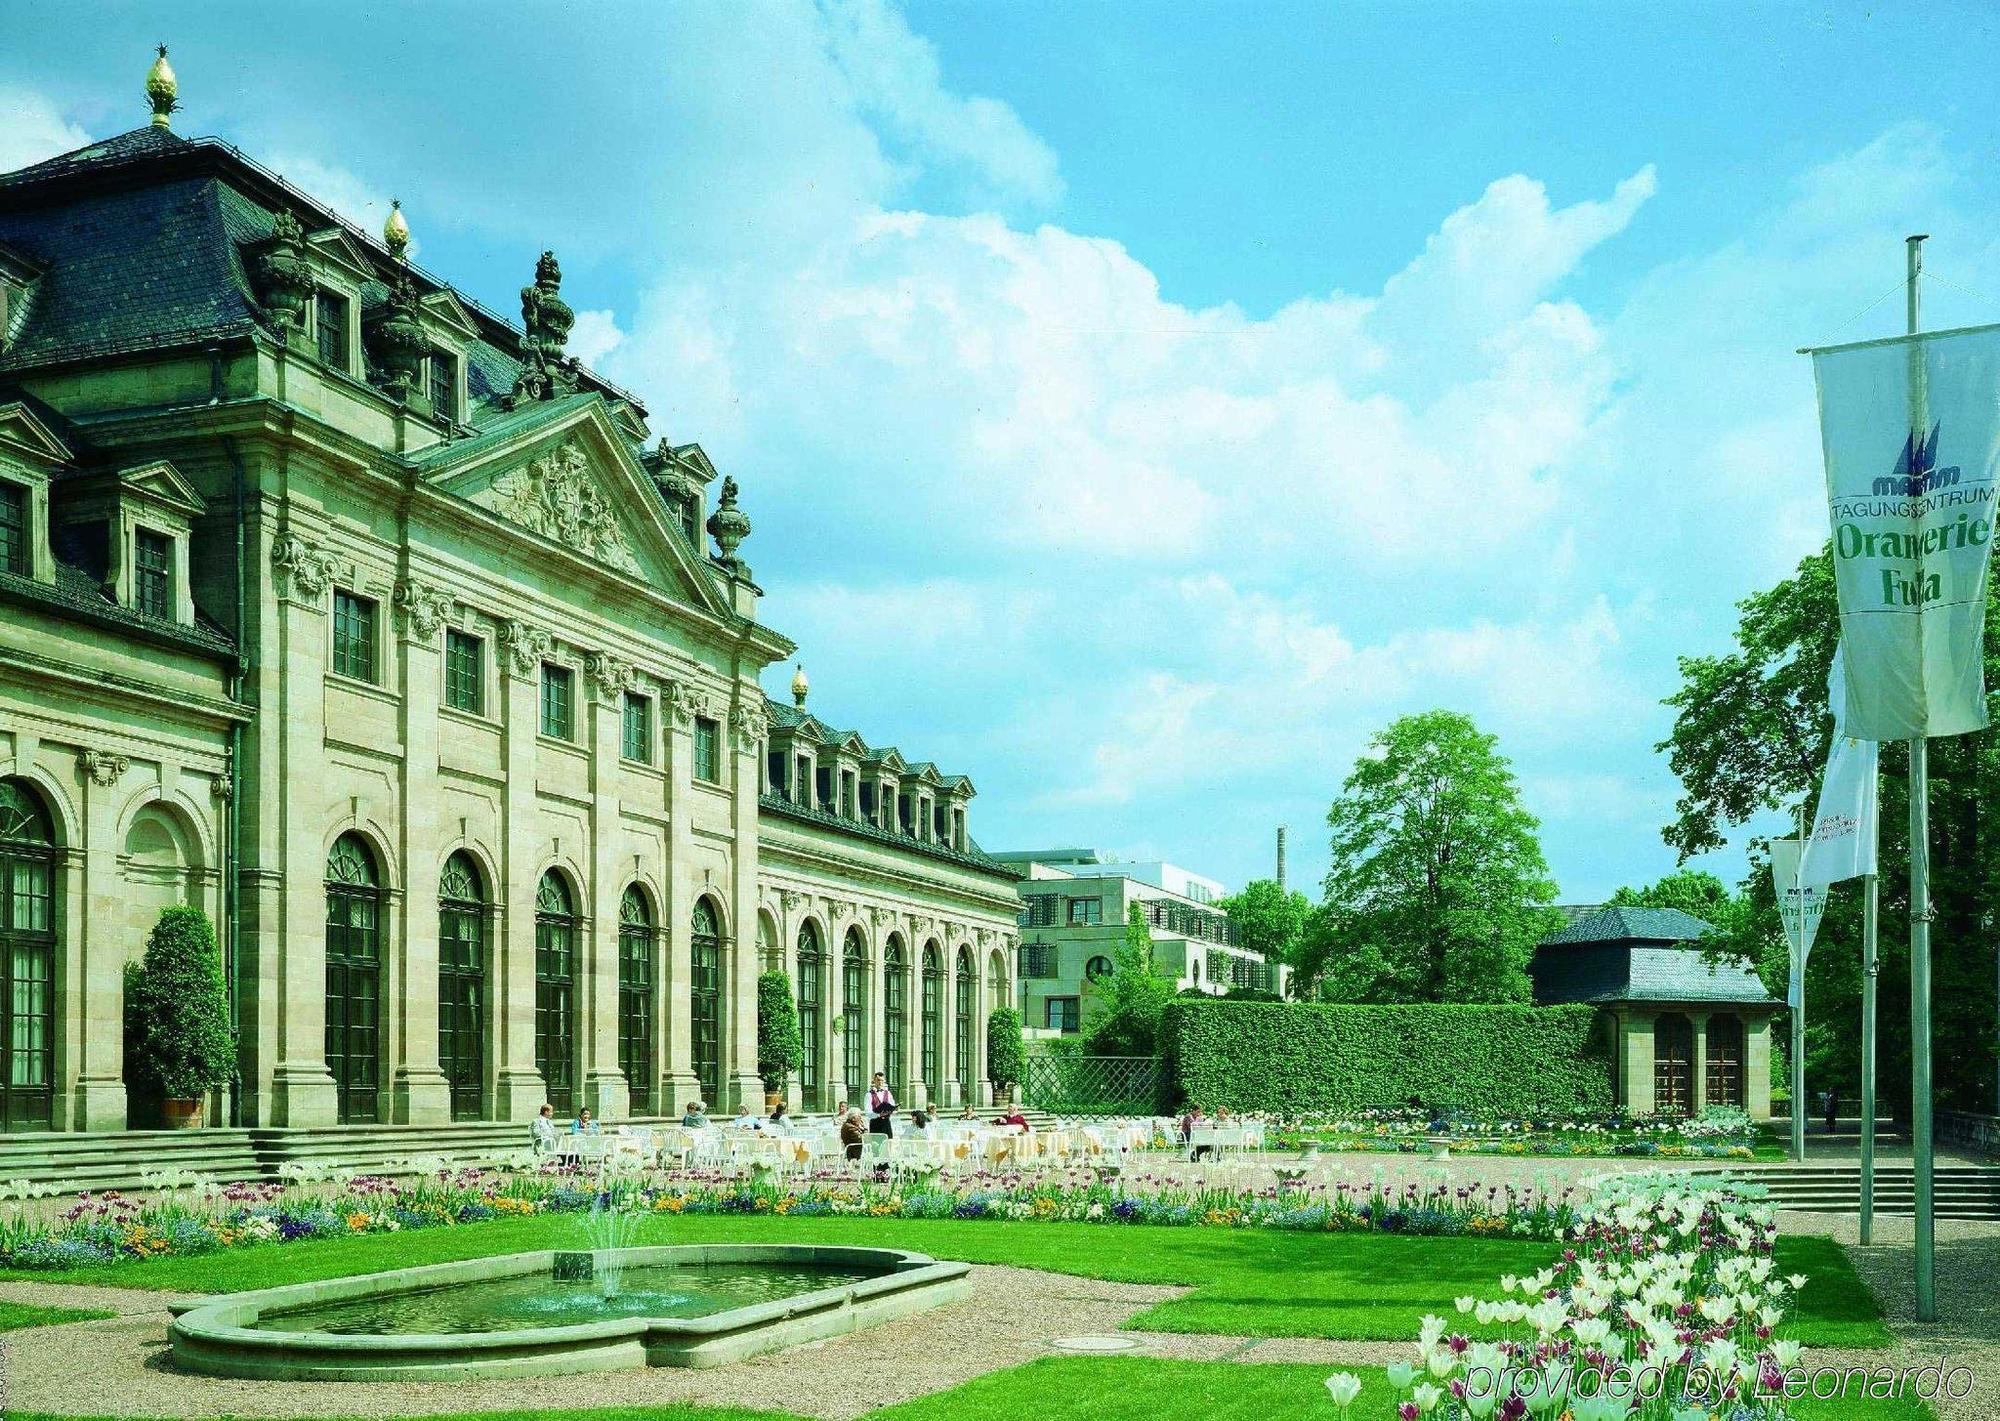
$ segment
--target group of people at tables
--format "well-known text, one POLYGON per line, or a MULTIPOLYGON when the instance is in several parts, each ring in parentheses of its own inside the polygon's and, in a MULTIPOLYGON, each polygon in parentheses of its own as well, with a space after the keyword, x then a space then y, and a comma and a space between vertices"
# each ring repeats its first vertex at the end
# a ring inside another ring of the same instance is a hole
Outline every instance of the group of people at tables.
MULTIPOLYGON (((831 1116, 843 1155, 850 1161, 862 1160, 868 1136, 896 1137, 898 1105, 884 1074, 876 1072, 863 1109, 842 1100, 831 1116)), ((565 1129, 557 1124, 552 1105, 544 1103, 531 1125, 531 1148, 536 1155, 574 1158, 602 1151, 587 1142, 602 1135, 602 1127, 588 1108, 581 1108, 565 1129)), ((730 1130, 794 1138, 806 1132, 795 1124, 787 1106, 781 1098, 766 1118, 746 1107, 726 1125, 730 1130)), ((907 1139, 940 1139, 941 1117, 936 1111, 914 1109, 906 1112, 903 1133, 907 1139)), ((704 1130, 717 1125, 699 1099, 687 1105, 679 1125, 685 1130, 704 1130)), ((1004 1113, 991 1119, 990 1125, 1030 1133, 1033 1127, 1016 1106, 1009 1105, 1004 1113)), ((969 1103, 956 1120, 977 1125, 982 1118, 969 1103)))

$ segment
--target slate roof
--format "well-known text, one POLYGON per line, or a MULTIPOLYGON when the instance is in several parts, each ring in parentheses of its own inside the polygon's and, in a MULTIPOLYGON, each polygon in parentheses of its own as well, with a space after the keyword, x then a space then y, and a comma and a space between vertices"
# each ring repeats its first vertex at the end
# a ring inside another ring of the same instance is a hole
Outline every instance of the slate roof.
MULTIPOLYGON (((901 752, 892 746, 871 747, 856 731, 835 728, 802 708, 767 697, 766 702, 768 716, 774 728, 782 730, 806 729, 828 744, 852 740, 860 744, 859 758, 868 763, 880 762, 893 752, 901 758, 901 752)), ((970 779, 962 774, 945 775, 930 761, 909 761, 905 758, 905 775, 920 776, 927 772, 936 776, 942 788, 972 790, 970 779)))
POLYGON ((1710 930, 1710 925, 1676 908, 1605 907, 1577 918, 1539 943, 1529 969, 1537 1004, 1646 1002, 1778 1005, 1747 963, 1706 961, 1698 943, 1710 930))

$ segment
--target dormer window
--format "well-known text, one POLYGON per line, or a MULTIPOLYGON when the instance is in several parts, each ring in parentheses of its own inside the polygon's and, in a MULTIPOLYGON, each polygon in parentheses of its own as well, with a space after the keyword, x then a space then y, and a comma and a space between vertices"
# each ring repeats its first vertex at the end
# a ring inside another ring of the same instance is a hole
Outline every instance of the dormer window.
POLYGON ((173 571, 174 549, 171 537, 141 526, 134 532, 133 600, 135 609, 145 616, 166 619, 174 618, 173 571))
POLYGON ((24 486, 0 480, 0 570, 19 575, 29 574, 29 530, 28 526, 29 492, 24 486))
POLYGON ((428 361, 427 392, 431 408, 437 419, 454 423, 458 418, 458 362, 451 354, 442 350, 434 350, 428 361))
POLYGON ((321 286, 316 292, 314 306, 315 337, 318 355, 324 363, 345 372, 350 371, 349 319, 350 303, 347 297, 321 286))

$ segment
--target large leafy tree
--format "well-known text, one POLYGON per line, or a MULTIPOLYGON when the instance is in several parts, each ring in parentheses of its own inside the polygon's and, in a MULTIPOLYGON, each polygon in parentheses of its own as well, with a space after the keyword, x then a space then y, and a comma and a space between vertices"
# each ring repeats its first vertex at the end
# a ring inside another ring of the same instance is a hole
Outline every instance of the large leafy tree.
POLYGON ((1720 951, 1735 949, 1746 927, 1749 905, 1711 872, 1683 869, 1669 874, 1649 886, 1619 888, 1608 901, 1609 905, 1679 909, 1709 924, 1713 931, 1709 939, 1720 951))
POLYGON ((1530 993, 1525 968, 1537 940, 1561 921, 1549 905, 1557 893, 1539 846, 1538 822, 1523 806, 1511 768, 1492 738, 1461 713, 1435 710, 1397 720, 1374 738, 1331 807, 1332 853, 1324 906, 1306 932, 1305 965, 1324 995, 1340 1000, 1395 1002, 1498 1002, 1526 1000, 1530 993))
POLYGON ((1103 995, 1100 1010, 1088 1025, 1086 1053, 1097 1056, 1149 1056, 1156 1052, 1161 1015, 1174 993, 1173 981, 1159 971, 1151 934, 1140 903, 1130 903, 1124 938, 1118 947, 1110 977, 1098 983, 1103 995))
POLYGON ((1275 880, 1259 879, 1248 882, 1239 892, 1221 899, 1219 905, 1225 910, 1235 930, 1238 945, 1261 955, 1269 963, 1296 967, 1304 928, 1312 906, 1304 892, 1281 889, 1275 880))
MULTIPOLYGON (((1832 737, 1825 685, 1838 635, 1837 602, 1829 554, 1822 550, 1773 587, 1740 603, 1735 647, 1723 654, 1681 658, 1682 687, 1667 702, 1677 713, 1665 750, 1684 789, 1664 835, 1684 858, 1724 845, 1731 831, 1774 812, 1789 819, 1812 803, 1832 737)), ((1934 1053, 1938 1096, 1947 1105, 1990 1110, 1994 1093, 1995 891, 2000 885, 1994 826, 2000 822, 2000 761, 1992 731, 1930 742, 1934 1053)), ((1909 1061, 1907 755, 1902 745, 1884 745, 1880 762, 1879 1094, 1886 1108, 1907 1109, 1909 1061)), ((1857 881, 1835 886, 1807 968, 1807 1063, 1808 1091, 1834 1085, 1850 1101, 1857 1092, 1863 886, 1857 881)), ((1729 947, 1751 956, 1773 996, 1784 996, 1788 964, 1771 885, 1765 839, 1750 841, 1750 865, 1729 947)), ((2000 642, 1990 604, 1985 649, 1987 685, 2000 685, 2000 642)))

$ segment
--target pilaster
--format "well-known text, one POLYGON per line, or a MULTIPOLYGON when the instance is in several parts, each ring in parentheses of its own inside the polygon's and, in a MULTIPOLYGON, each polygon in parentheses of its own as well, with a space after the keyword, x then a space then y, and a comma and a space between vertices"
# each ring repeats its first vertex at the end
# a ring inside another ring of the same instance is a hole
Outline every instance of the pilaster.
POLYGON ((1690 1116, 1698 1116, 1705 1107, 1708 1100, 1707 1079, 1708 1071, 1707 1030, 1710 1014, 1706 1012, 1689 1012, 1693 1040, 1690 1116))
POLYGON ((120 1130, 127 1126, 127 1097, 123 1077, 123 977, 125 961, 138 956, 144 944, 125 941, 125 910, 120 891, 116 814, 120 782, 131 768, 125 756, 84 749, 77 760, 82 816, 82 853, 71 860, 81 866, 83 914, 77 928, 63 936, 57 982, 80 984, 60 1022, 53 1120, 77 1130, 120 1130))
POLYGON ((443 1124, 451 1118, 450 1088, 439 1066, 439 958, 437 905, 441 864, 438 850, 452 838, 442 821, 439 782, 439 706, 442 678, 439 637, 453 599, 442 587, 407 577, 395 586, 394 600, 400 634, 401 726, 404 753, 400 765, 403 907, 397 927, 400 950, 392 959, 384 993, 391 1069, 390 1116, 394 1123, 443 1124))
POLYGON ((662 993, 666 1003, 664 1036, 659 1057, 662 1067, 658 1107, 662 1115, 676 1115, 701 1094, 692 1066, 691 996, 691 914, 697 894, 692 833, 693 793, 691 783, 694 720, 698 704, 694 690, 681 682, 665 682, 661 699, 669 805, 667 857, 662 880, 669 886, 663 934, 662 993))
POLYGON ((503 706, 501 819, 504 846, 503 897, 511 909, 496 925, 496 961, 491 970, 494 1004, 495 1117, 524 1122, 536 1116, 547 1092, 535 1059, 535 896, 539 876, 541 836, 536 789, 536 738, 539 728, 538 680, 541 663, 552 645, 547 632, 515 620, 502 625, 499 643, 503 706))
POLYGON ((585 669, 590 698, 589 721, 593 908, 581 987, 584 1100, 605 1119, 624 1119, 630 1114, 630 1090, 618 1064, 618 909, 625 884, 616 853, 620 843, 619 796, 623 697, 632 680, 631 667, 606 653, 592 653, 585 669))
POLYGON ((1636 1115, 1651 1115, 1655 1108, 1655 1064, 1654 1033, 1656 1017, 1652 1014, 1635 1012, 1626 1016, 1621 1033, 1626 1106, 1629 1113, 1636 1115))
POLYGON ((1767 1014, 1750 1015, 1746 1012, 1744 1016, 1744 1096, 1746 1109, 1753 1119, 1768 1120, 1771 1116, 1771 1017, 1767 1014))
POLYGON ((756 1005, 759 844, 758 791, 767 721, 755 680, 739 685, 739 702, 731 711, 728 729, 731 750, 732 887, 731 930, 725 965, 727 983, 722 1070, 728 1079, 732 1108, 762 1109, 763 1084, 757 1070, 756 1005))

